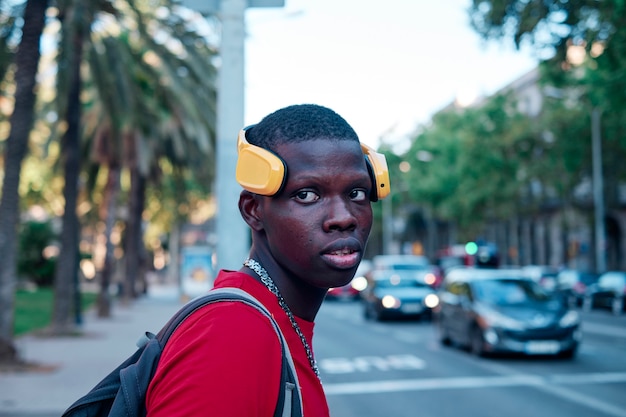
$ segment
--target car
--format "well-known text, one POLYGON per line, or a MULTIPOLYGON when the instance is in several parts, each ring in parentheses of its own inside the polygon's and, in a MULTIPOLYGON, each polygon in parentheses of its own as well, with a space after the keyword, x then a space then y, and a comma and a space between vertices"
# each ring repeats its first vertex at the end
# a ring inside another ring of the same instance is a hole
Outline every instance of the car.
POLYGON ((558 355, 567 358, 574 358, 582 338, 579 313, 575 309, 571 309, 561 297, 547 291, 526 275, 522 269, 501 269, 457 268, 447 272, 439 292, 439 304, 433 314, 440 343, 447 345, 459 345, 479 356, 502 353, 558 355))
POLYGON ((600 275, 597 282, 589 287, 585 295, 583 302, 583 309, 588 310, 595 308, 600 308, 609 309, 615 314, 619 314, 626 310, 626 304, 624 299, 626 296, 626 272, 620 271, 609 271, 600 275))
POLYGON ((587 290, 590 286, 598 281, 598 275, 594 273, 572 269, 563 269, 557 273, 555 291, 567 300, 570 306, 582 307, 587 290))
POLYGON ((427 256, 403 254, 397 254, 395 255, 377 255, 372 258, 372 271, 383 270, 391 270, 402 271, 406 270, 411 271, 419 271, 423 276, 424 281, 431 286, 435 288, 439 285, 442 277, 439 273, 439 269, 435 265, 431 264, 427 256))
POLYGON ((424 274, 419 270, 397 270, 388 269, 384 270, 375 270, 369 275, 367 288, 360 294, 365 318, 380 320, 396 318, 423 318, 430 319, 432 315, 432 309, 438 304, 438 298, 434 289, 424 281, 424 274))
POLYGON ((395 269, 393 270, 411 269, 429 266, 430 262, 427 257, 419 255, 399 254, 393 254, 389 255, 377 255, 372 258, 372 267, 376 270, 384 270, 395 269))
POLYGON ((372 269, 372 262, 365 259, 361 261, 353 279, 345 286, 329 288, 326 298, 328 300, 341 300, 348 301, 360 298, 361 292, 367 285, 366 274, 372 269))
POLYGON ((549 291, 555 290, 558 272, 559 272, 558 268, 546 265, 527 265, 521 268, 527 276, 549 291))

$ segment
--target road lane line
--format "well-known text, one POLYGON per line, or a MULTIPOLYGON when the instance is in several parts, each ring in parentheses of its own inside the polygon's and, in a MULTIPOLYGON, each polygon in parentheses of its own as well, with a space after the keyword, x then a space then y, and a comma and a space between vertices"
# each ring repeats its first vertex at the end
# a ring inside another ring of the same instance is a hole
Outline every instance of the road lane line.
POLYGON ((540 387, 541 390, 570 401, 576 403, 580 404, 590 409, 597 410, 614 417, 626 417, 626 410, 585 394, 580 392, 573 391, 566 388, 553 385, 545 385, 540 387))
POLYGON ((474 389, 500 387, 527 386, 536 388, 545 392, 582 405, 588 408, 596 410, 613 417, 626 417, 626 410, 582 393, 566 389, 564 385, 598 384, 605 383, 621 383, 626 382, 626 372, 618 372, 614 373, 566 374, 543 377, 524 374, 503 376, 477 377, 433 378, 398 380, 390 380, 347 383, 325 384, 324 389, 327 395, 350 395, 384 393, 392 392, 455 389, 474 389))
POLYGON ((409 391, 418 391, 448 389, 473 388, 498 387, 529 385, 537 385, 541 383, 541 378, 523 375, 521 376, 474 377, 433 378, 419 379, 388 380, 348 383, 325 384, 324 389, 327 395, 365 394, 370 393, 379 393, 409 391))
MULTIPOLYGON (((607 383, 619 383, 626 382, 626 373, 597 373, 591 374, 557 375, 545 377, 521 374, 504 376, 469 377, 431 378, 371 381, 347 383, 324 384, 324 388, 327 395, 338 395, 414 391, 453 389, 470 389, 492 387, 527 386, 545 387, 556 384, 565 385, 573 385, 607 383)), ((626 416, 626 409, 623 414, 626 416)))

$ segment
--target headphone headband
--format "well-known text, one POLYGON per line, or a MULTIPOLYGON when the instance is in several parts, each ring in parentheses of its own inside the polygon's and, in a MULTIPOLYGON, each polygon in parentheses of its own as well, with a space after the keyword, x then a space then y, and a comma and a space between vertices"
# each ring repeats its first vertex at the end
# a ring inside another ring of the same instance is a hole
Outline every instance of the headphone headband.
MULTIPOLYGON (((279 156, 268 150, 249 143, 246 138, 246 127, 239 131, 237 142, 238 156, 236 171, 236 178, 238 182, 244 189, 257 194, 269 196, 277 194, 283 186, 287 176, 287 166, 279 156)), ((364 155, 373 186, 372 194, 370 196, 371 201, 377 201, 388 196, 390 192, 389 174, 385 156, 366 145, 362 143, 360 145, 364 155)))

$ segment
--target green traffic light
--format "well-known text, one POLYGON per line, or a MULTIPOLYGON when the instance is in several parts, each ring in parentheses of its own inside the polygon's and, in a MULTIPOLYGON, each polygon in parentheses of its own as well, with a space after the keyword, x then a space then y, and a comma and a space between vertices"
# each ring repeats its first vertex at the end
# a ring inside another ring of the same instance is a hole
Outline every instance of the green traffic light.
POLYGON ((467 242, 465 246, 465 250, 468 255, 474 255, 477 253, 478 247, 476 243, 474 242, 467 242))

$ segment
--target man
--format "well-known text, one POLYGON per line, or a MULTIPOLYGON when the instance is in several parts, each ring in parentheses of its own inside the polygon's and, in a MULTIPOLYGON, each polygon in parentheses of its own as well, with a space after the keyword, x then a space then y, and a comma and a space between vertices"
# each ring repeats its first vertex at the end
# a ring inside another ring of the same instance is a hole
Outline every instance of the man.
MULTIPOLYGON (((388 173, 384 157, 361 145, 355 132, 345 120, 328 108, 309 104, 286 107, 265 117, 260 123, 241 131, 238 142, 239 157, 236 176, 243 188, 239 201, 239 211, 252 232, 252 244, 249 256, 238 271, 220 271, 215 282, 215 288, 234 287, 250 293, 270 311, 285 337, 295 364, 305 416, 316 417, 330 416, 312 347, 314 320, 329 288, 345 285, 351 280, 363 256, 372 223, 371 202, 388 195, 389 189, 388 173)), ((282 356, 280 344, 269 320, 253 308, 239 302, 221 302, 209 305, 192 314, 173 335, 166 346, 148 391, 146 403, 149 416, 189 416, 212 415, 224 417, 273 416, 277 405, 282 356)))

